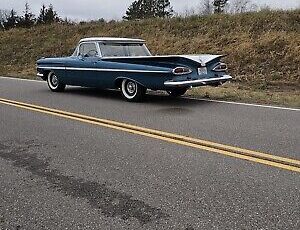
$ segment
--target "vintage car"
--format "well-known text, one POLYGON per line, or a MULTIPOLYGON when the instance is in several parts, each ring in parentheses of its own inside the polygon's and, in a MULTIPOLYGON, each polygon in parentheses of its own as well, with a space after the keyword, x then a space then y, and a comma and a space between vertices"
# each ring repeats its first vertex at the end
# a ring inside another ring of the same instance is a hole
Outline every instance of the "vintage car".
POLYGON ((225 55, 182 55, 152 56, 145 44, 145 41, 140 39, 116 38, 94 37, 81 39, 72 56, 60 58, 42 58, 37 61, 37 75, 47 82, 50 89, 55 92, 63 91, 67 85, 102 88, 109 89, 120 89, 124 98, 129 101, 140 101, 146 93, 147 89, 154 90, 163 90, 173 97, 184 95, 189 88, 208 85, 217 86, 233 78, 226 74, 227 69, 227 65, 221 62, 221 58, 225 55))

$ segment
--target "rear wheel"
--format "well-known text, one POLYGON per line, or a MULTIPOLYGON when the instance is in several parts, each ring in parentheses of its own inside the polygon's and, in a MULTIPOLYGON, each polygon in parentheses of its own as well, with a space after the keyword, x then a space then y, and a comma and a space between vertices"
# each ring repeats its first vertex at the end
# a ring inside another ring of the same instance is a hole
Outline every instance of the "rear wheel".
POLYGON ((58 76, 55 75, 55 73, 51 72, 48 75, 47 79, 48 87, 49 87, 51 91, 56 92, 60 92, 64 91, 64 90, 66 86, 65 84, 61 83, 61 82, 58 76))
POLYGON ((124 98, 128 101, 130 101, 137 102, 142 100, 146 92, 146 88, 142 86, 136 82, 132 80, 126 79, 125 78, 122 82, 121 87, 121 91, 124 98))
POLYGON ((176 89, 172 89, 167 91, 168 94, 173 97, 178 97, 184 95, 187 91, 189 89, 185 88, 180 88, 176 89))

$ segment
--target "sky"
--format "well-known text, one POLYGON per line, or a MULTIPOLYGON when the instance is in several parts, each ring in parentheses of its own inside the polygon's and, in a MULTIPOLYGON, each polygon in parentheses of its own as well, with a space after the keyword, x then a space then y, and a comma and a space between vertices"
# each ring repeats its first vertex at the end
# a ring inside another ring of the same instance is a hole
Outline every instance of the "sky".
MULTIPOLYGON (((26 0, 0 0, 0 9, 5 9, 9 10, 13 8, 20 14, 23 12, 25 3, 28 2, 30 6, 31 10, 34 14, 38 15, 40 8, 43 3, 46 5, 53 4, 54 8, 62 18, 66 17, 73 20, 89 20, 103 18, 107 20, 116 19, 116 20, 121 19, 129 5, 134 1, 132 0, 26 0)), ((289 9, 293 8, 300 7, 300 0, 252 0, 252 2, 258 5, 268 5, 273 8, 278 8, 289 9)), ((198 6, 201 0, 170 0, 172 6, 175 11, 179 13, 183 13, 192 8, 198 6)))

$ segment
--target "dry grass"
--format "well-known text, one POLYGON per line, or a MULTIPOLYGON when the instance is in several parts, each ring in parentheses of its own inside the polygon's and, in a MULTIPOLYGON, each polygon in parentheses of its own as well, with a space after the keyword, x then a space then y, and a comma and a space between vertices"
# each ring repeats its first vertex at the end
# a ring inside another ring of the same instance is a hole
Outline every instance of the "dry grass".
MULTIPOLYGON (((235 15, 213 15, 206 17, 175 18, 166 20, 160 19, 130 22, 89 23, 76 25, 61 25, 39 26, 28 29, 14 29, 0 33, 0 75, 25 76, 33 76, 35 72, 35 60, 43 56, 65 56, 71 54, 74 47, 81 38, 91 36, 109 36, 142 38, 146 40, 151 51, 155 54, 188 54, 211 53, 228 54, 226 61, 230 66, 230 72, 235 78, 234 85, 247 91, 246 96, 241 97, 232 92, 225 95, 223 91, 227 88, 212 90, 215 96, 221 99, 242 100, 249 96, 253 97, 259 93, 265 95, 260 97, 260 102, 272 102, 285 105, 299 106, 300 76, 300 10, 292 11, 267 11, 235 15), (290 95, 292 99, 287 99, 285 95, 290 95), (295 99, 298 103, 289 103, 295 99), (263 100, 265 96, 270 99, 263 100), (271 92, 272 96, 268 96, 271 92)), ((196 93, 199 91, 191 91, 196 93)))
POLYGON ((284 91, 264 90, 257 90, 244 88, 237 84, 230 83, 220 87, 215 88, 213 87, 209 87, 195 88, 188 92, 188 95, 193 97, 200 98, 220 100, 229 101, 243 102, 263 104, 268 104, 300 108, 300 92, 296 90, 291 90, 288 92, 284 91))

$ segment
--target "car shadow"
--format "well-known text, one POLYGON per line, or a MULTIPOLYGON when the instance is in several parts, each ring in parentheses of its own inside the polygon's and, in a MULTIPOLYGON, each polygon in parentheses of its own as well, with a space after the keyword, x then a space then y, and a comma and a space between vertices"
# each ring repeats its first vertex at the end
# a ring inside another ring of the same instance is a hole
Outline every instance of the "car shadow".
MULTIPOLYGON (((168 96, 166 92, 160 91, 147 91, 147 93, 145 96, 144 100, 139 103, 146 104, 144 103, 151 104, 173 106, 181 106, 179 107, 194 105, 206 105, 210 103, 209 101, 203 101, 185 97, 180 97, 176 98, 168 96)), ((123 98, 120 91, 118 90, 111 90, 94 88, 76 87, 70 87, 65 90, 65 93, 70 94, 83 95, 81 96, 93 97, 111 100, 118 101, 122 101, 127 102, 123 98)))

